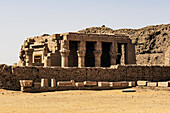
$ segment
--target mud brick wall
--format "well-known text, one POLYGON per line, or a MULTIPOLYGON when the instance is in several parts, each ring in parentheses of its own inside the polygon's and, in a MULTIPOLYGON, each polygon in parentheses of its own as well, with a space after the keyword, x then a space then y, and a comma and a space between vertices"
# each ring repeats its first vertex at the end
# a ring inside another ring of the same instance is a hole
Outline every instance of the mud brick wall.
POLYGON ((18 90, 20 88, 19 81, 20 80, 32 80, 35 82, 40 82, 41 78, 45 78, 49 79, 49 83, 50 83, 50 79, 54 78, 57 81, 66 81, 75 80, 76 82, 91 81, 135 81, 139 80, 158 81, 163 81, 170 80, 170 66, 144 66, 134 65, 116 66, 113 68, 71 68, 51 67, 21 67, 9 66, 2 64, 4 65, 0 65, 0 86, 1 88, 12 89, 18 90))

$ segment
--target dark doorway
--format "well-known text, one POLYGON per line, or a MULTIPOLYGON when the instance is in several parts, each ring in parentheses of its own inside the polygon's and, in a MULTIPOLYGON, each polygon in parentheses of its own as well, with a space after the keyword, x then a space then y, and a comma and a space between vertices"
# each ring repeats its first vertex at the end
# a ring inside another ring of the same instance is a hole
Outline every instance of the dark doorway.
POLYGON ((103 42, 102 43, 102 50, 101 63, 101 67, 110 67, 111 63, 110 65, 110 56, 109 52, 110 52, 111 43, 103 42))
POLYGON ((94 46, 95 42, 86 42, 86 50, 85 63, 85 67, 95 67, 95 58, 93 53, 94 49, 94 46))
POLYGON ((120 64, 121 60, 120 62, 121 58, 121 44, 119 42, 117 45, 117 55, 116 64, 120 64))
POLYGON ((70 52, 68 58, 68 66, 71 67, 78 67, 78 58, 77 54, 78 46, 78 42, 76 41, 69 41, 69 46, 70 52))

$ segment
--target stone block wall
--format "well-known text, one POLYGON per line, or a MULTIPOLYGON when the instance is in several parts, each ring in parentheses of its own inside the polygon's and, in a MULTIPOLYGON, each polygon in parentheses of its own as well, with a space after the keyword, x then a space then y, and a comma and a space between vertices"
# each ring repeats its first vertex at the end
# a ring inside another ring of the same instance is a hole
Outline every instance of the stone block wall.
POLYGON ((50 79, 54 78, 57 81, 66 81, 75 80, 75 82, 92 81, 135 81, 139 80, 156 81, 163 81, 170 80, 170 66, 148 66, 128 65, 122 66, 118 65, 112 68, 71 68, 51 67, 27 67, 9 66, 2 64, 4 65, 0 65, 0 87, 2 88, 18 90, 20 89, 19 80, 32 80, 35 82, 40 82, 42 78, 44 78, 49 79, 49 83, 50 83, 50 79))

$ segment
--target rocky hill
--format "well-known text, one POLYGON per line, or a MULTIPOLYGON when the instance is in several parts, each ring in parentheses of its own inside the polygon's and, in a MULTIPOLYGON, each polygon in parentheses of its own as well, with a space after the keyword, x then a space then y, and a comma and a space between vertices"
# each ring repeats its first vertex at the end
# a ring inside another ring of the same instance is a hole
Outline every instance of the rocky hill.
POLYGON ((89 33, 108 34, 125 34, 129 36, 132 40, 133 43, 135 43, 136 55, 137 60, 137 64, 163 64, 164 62, 164 56, 165 52, 170 44, 170 24, 165 25, 161 24, 163 25, 149 26, 138 29, 124 29, 114 30, 103 25, 102 27, 93 27, 78 31, 78 32, 85 33, 89 33))

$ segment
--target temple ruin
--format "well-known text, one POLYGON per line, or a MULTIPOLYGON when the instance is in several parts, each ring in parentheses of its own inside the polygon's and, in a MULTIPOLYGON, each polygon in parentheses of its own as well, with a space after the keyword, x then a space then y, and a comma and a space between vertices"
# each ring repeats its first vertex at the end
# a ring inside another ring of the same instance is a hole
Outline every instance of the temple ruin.
POLYGON ((68 32, 70 33, 55 34, 51 35, 45 34, 41 36, 38 36, 30 38, 24 41, 24 43, 21 48, 20 55, 20 60, 18 64, 16 65, 21 66, 49 66, 70 67, 109 67, 113 65, 122 64, 120 65, 127 64, 136 64, 135 48, 134 44, 132 44, 131 40, 128 36, 121 34, 114 34, 110 35, 106 34, 92 34, 78 33, 68 32))

